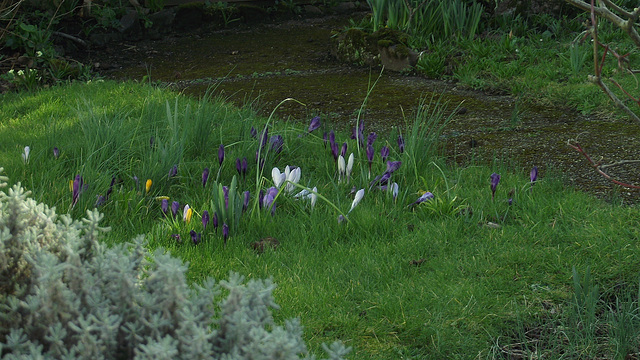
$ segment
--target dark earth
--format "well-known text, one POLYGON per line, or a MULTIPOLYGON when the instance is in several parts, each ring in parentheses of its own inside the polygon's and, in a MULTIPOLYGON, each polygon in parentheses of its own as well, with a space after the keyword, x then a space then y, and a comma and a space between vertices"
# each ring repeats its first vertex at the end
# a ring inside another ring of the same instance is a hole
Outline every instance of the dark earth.
MULTIPOLYGON (((105 78, 151 81, 196 96, 202 96, 207 88, 214 87, 215 92, 240 105, 250 103, 267 116, 283 99, 293 97, 307 106, 288 101, 276 113, 283 119, 307 123, 312 116, 320 114, 324 122, 345 129, 352 126, 372 84, 380 77, 368 98, 365 112, 360 116, 366 123, 366 132, 373 131, 383 132, 411 121, 414 112, 421 99, 446 101, 450 112, 456 111, 442 136, 446 156, 452 162, 464 165, 472 163, 490 163, 496 159, 515 165, 526 175, 534 164, 539 167, 542 179, 548 172, 562 176, 567 186, 576 188, 617 204, 632 204, 640 201, 640 192, 613 184, 595 171, 580 153, 568 146, 567 141, 577 138, 584 149, 594 160, 608 163, 625 159, 640 159, 640 148, 636 145, 640 134, 640 125, 624 119, 583 114, 564 106, 561 98, 552 106, 544 106, 532 102, 520 103, 514 98, 496 91, 489 93, 470 90, 453 82, 431 80, 413 73, 402 74, 371 68, 341 63, 332 54, 335 45, 332 36, 342 31, 348 23, 348 16, 327 16, 322 18, 300 19, 238 27, 233 29, 169 34, 162 39, 112 43, 101 49, 88 52, 82 60, 91 62, 105 78)), ((640 184, 637 165, 629 164, 607 169, 613 177, 629 184, 640 184)))

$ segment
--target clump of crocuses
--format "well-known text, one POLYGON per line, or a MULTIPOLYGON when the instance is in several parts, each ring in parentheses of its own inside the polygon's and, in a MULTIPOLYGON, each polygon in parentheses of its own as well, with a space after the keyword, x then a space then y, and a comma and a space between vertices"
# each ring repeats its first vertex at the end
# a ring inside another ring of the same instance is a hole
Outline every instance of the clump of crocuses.
POLYGON ((490 177, 490 185, 492 193, 492 201, 495 197, 495 193, 501 177, 500 176, 500 175, 496 173, 492 173, 490 177))

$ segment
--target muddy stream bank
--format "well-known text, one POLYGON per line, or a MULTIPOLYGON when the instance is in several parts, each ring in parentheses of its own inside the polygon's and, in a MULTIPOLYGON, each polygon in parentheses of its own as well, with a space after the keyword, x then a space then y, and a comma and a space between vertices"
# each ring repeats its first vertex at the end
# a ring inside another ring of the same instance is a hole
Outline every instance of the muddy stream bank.
MULTIPOLYGON (((283 99, 291 97, 307 105, 303 107, 290 101, 277 112, 280 117, 307 123, 312 116, 321 114, 323 121, 345 129, 352 127, 370 85, 379 77, 380 70, 346 65, 339 62, 331 55, 331 30, 341 30, 348 23, 345 17, 327 17, 257 25, 250 28, 219 31, 206 34, 174 34, 162 40, 114 44, 98 53, 90 54, 90 61, 100 64, 99 68, 104 76, 117 79, 142 79, 145 75, 152 81, 159 81, 187 94, 200 96, 211 86, 235 103, 254 102, 267 114, 283 99)), ((449 103, 451 109, 460 104, 465 109, 457 112, 443 135, 447 158, 460 164, 468 164, 471 159, 486 161, 496 158, 509 159, 526 171, 535 164, 540 168, 542 177, 548 171, 556 171, 564 176, 567 186, 573 186, 605 199, 633 203, 640 201, 640 192, 621 188, 598 175, 581 155, 567 145, 567 140, 579 136, 581 145, 596 159, 602 157, 604 163, 625 159, 640 159, 640 148, 636 146, 640 133, 640 126, 622 121, 585 116, 564 107, 560 98, 556 108, 520 104, 512 97, 465 90, 454 83, 430 80, 419 76, 404 75, 384 71, 370 96, 363 117, 369 131, 386 132, 393 126, 404 125, 403 115, 409 122, 421 98, 438 98, 449 103)), ((638 166, 615 169, 611 174, 629 182, 638 184, 638 166)))

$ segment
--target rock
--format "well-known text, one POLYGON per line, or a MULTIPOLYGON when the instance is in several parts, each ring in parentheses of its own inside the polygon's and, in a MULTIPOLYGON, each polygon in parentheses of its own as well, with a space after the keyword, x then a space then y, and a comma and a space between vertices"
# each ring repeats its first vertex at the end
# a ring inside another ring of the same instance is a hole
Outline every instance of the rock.
POLYGON ((418 57, 418 53, 402 44, 395 44, 387 47, 381 47, 379 50, 381 64, 388 70, 399 72, 411 70, 417 63, 418 57))
POLYGON ((321 9, 313 5, 305 5, 303 9, 305 14, 308 16, 317 17, 322 16, 324 15, 321 9))
POLYGON ((333 9, 335 13, 341 14, 347 14, 352 12, 356 10, 357 9, 357 5, 353 2, 344 2, 337 4, 333 9))
POLYGON ((118 30, 122 33, 128 35, 134 34, 138 34, 141 30, 138 13, 136 10, 130 9, 124 14, 120 20, 120 25, 118 30))

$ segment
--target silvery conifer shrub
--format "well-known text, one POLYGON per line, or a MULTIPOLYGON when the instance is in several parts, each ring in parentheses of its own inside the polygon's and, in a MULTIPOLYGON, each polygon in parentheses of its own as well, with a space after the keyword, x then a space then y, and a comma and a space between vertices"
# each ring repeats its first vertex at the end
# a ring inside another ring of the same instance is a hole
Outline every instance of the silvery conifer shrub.
MULTIPOLYGON (((54 209, 34 201, 19 183, 6 191, 0 190, 0 359, 44 358, 69 359, 292 359, 311 358, 301 337, 302 330, 298 319, 286 321, 284 326, 275 325, 270 309, 278 309, 271 294, 276 285, 269 280, 251 280, 245 283, 242 276, 232 273, 229 279, 216 285, 210 278, 201 285, 189 286, 184 275, 188 266, 160 249, 151 254, 145 249, 142 236, 129 243, 107 247, 99 241, 100 234, 110 229, 98 226, 103 216, 97 210, 88 211, 85 219, 76 222, 66 215, 58 216, 54 209), (222 293, 229 294, 215 307, 213 298, 222 293)), ((324 347, 330 359, 342 359, 349 351, 340 342, 324 347)), ((7 180, 0 167, 0 188, 7 188, 7 180)))

